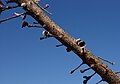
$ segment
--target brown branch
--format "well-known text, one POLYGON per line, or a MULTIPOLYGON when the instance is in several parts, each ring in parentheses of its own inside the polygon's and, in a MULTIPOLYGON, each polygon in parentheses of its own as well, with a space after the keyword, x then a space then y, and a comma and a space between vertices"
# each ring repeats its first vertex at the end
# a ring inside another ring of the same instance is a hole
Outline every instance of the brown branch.
POLYGON ((29 12, 29 13, 39 24, 44 25, 45 25, 44 28, 44 29, 48 31, 55 36, 56 36, 55 38, 59 41, 65 46, 71 49, 73 49, 71 50, 84 61, 88 66, 92 67, 93 70, 103 78, 101 79, 103 79, 110 84, 120 84, 120 77, 116 74, 104 64, 94 55, 91 52, 91 51, 86 48, 86 52, 85 53, 81 53, 81 48, 77 45, 75 41, 76 39, 70 36, 68 33, 64 32, 64 30, 61 30, 63 29, 59 26, 44 13, 44 11, 35 4, 34 4, 32 0, 18 0, 15 2, 19 5, 22 5, 20 4, 25 3, 24 7, 22 8, 26 11, 29 12))

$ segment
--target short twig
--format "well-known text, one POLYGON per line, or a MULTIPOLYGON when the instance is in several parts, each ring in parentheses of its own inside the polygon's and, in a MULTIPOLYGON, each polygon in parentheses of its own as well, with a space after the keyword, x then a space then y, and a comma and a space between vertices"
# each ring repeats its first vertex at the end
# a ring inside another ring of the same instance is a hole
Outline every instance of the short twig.
POLYGON ((85 73, 83 72, 90 70, 91 68, 90 66, 89 68, 82 70, 80 70, 81 73, 85 73))
POLYGON ((97 57, 100 59, 112 65, 116 64, 113 62, 111 62, 107 60, 100 57, 97 57))
POLYGON ((21 7, 17 5, 18 6, 7 6, 4 8, 2 9, 5 10, 9 10, 14 8, 21 7))
POLYGON ((100 83, 105 80, 102 79, 95 84, 98 84, 100 83))
POLYGON ((14 18, 20 17, 20 16, 25 14, 26 13, 22 13, 18 15, 14 15, 11 17, 9 17, 0 21, 0 23, 10 20, 14 18))
POLYGON ((56 47, 64 46, 62 45, 64 44, 60 44, 56 45, 56 47))
POLYGON ((72 74, 84 64, 86 63, 82 62, 81 64, 71 71, 70 70, 70 74, 72 74))

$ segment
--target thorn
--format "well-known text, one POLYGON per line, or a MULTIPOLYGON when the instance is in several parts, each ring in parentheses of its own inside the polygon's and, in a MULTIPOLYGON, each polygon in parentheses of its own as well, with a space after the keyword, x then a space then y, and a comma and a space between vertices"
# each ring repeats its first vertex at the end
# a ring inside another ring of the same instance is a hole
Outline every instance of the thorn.
POLYGON ((80 70, 81 73, 85 73, 84 72, 91 69, 91 67, 88 68, 83 70, 80 70))
POLYGON ((47 10, 43 7, 39 5, 40 8, 47 13, 51 15, 53 14, 47 10))
POLYGON ((49 31, 44 30, 42 33, 43 36, 48 37, 52 37, 53 35, 48 32, 49 31))
POLYGON ((119 74, 120 72, 119 70, 119 72, 115 72, 115 74, 119 74))
POLYGON ((21 3, 21 7, 25 7, 26 5, 26 3, 21 3))
POLYGON ((51 13, 47 10, 45 9, 48 8, 49 5, 47 4, 44 6, 47 8, 45 8, 38 4, 40 1, 41 0, 33 0, 33 2, 45 12, 51 15, 53 14, 51 13))
POLYGON ((40 24, 37 22, 33 22, 33 24, 40 24))
POLYGON ((22 16, 22 20, 25 20, 27 16, 27 13, 26 13, 22 16))
POLYGON ((46 39, 48 37, 40 37, 40 40, 46 39))
POLYGON ((22 13, 18 15, 14 15, 5 19, 1 20, 0 23, 10 20, 14 18, 20 17, 20 16, 25 14, 26 13, 22 13))
POLYGON ((49 31, 44 30, 42 33, 43 37, 40 37, 40 41, 41 40, 51 37, 55 37, 53 35, 48 32, 49 31))
MULTIPOLYGON (((23 21, 24 20, 25 20, 28 14, 29 13, 25 12, 24 15, 21 15, 23 21)), ((14 14, 16 15, 20 15, 20 13, 15 12, 14 14)))
POLYGON ((20 14, 15 12, 14 15, 18 16, 22 15, 20 14))
POLYGON ((103 81, 105 81, 103 79, 99 81, 95 84, 98 84, 102 82, 103 81))
POLYGON ((47 9, 49 6, 49 4, 45 4, 44 9, 47 9))
POLYGON ((72 49, 68 47, 66 49, 67 52, 70 52, 72 49))
POLYGON ((70 71, 70 74, 72 74, 84 64, 86 63, 82 62, 81 64, 74 69, 70 71))
MULTIPOLYGON (((41 40, 52 37, 58 38, 58 36, 53 35, 49 32, 45 30, 42 32, 43 37, 40 38, 40 40, 41 40)), ((42 28, 46 26, 47 25, 43 25, 41 26, 42 28)))
POLYGON ((116 64, 113 62, 111 62, 107 60, 100 57, 97 57, 100 59, 112 65, 116 64))
POLYGON ((6 10, 7 10, 19 7, 21 6, 16 5, 18 6, 7 6, 3 9, 6 10))
POLYGON ((47 26, 45 24, 41 26, 43 27, 43 28, 47 26))
POLYGON ((87 84, 88 80, 90 80, 96 73, 97 72, 93 73, 92 75, 88 76, 84 76, 82 77, 86 79, 85 80, 84 79, 83 84, 87 84))
POLYGON ((62 45, 64 44, 60 44, 56 45, 56 47, 64 46, 62 45))
POLYGON ((44 28, 41 26, 29 24, 28 27, 33 27, 40 28, 44 28))
POLYGON ((29 27, 30 28, 31 27, 42 28, 42 26, 34 25, 27 23, 29 22, 23 21, 22 24, 22 28, 25 27, 29 27))
MULTIPOLYGON (((44 25, 46 24, 42 25, 39 27, 43 28, 47 25, 44 25)), ((33 24, 39 24, 40 25, 38 22, 33 22, 33 24)))
POLYGON ((22 23, 22 28, 28 26, 30 24, 28 22, 24 21, 22 23))

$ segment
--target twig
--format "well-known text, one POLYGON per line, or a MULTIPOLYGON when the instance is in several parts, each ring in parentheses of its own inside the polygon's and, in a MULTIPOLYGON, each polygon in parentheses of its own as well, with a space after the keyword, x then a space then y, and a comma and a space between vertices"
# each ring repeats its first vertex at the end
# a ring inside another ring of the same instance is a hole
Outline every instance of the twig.
POLYGON ((20 15, 24 15, 26 13, 22 13, 18 15, 14 15, 11 17, 9 17, 0 21, 0 24, 3 22, 16 18, 22 16, 20 15))
POLYGON ((100 59, 104 61, 110 63, 108 64, 114 65, 116 63, 112 62, 111 62, 107 60, 100 57, 97 57, 100 59))
POLYGON ((72 74, 84 64, 86 63, 82 62, 81 64, 71 71, 70 70, 70 74, 72 74))

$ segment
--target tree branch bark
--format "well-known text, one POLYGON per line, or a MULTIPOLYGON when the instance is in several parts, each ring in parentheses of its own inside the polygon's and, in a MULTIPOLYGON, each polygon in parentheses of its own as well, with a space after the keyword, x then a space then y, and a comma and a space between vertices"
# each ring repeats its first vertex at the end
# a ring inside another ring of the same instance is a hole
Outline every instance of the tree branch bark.
POLYGON ((108 66, 102 63, 101 60, 98 59, 97 56, 93 55, 91 51, 86 48, 87 52, 86 50, 86 53, 82 54, 81 51, 80 47, 77 45, 75 41, 76 39, 72 37, 67 33, 59 26, 45 14, 43 10, 36 5, 32 0, 15 0, 15 1, 18 5, 22 5, 20 4, 25 3, 25 6, 22 8, 26 11, 40 24, 45 27, 43 28, 48 31, 55 36, 55 38, 59 41, 65 46, 71 49, 72 49, 72 50, 76 55, 77 53, 77 56, 81 58, 83 61, 84 62, 90 67, 98 74, 102 77, 103 80, 110 84, 120 84, 120 77, 114 72, 110 69, 109 70, 108 66))

